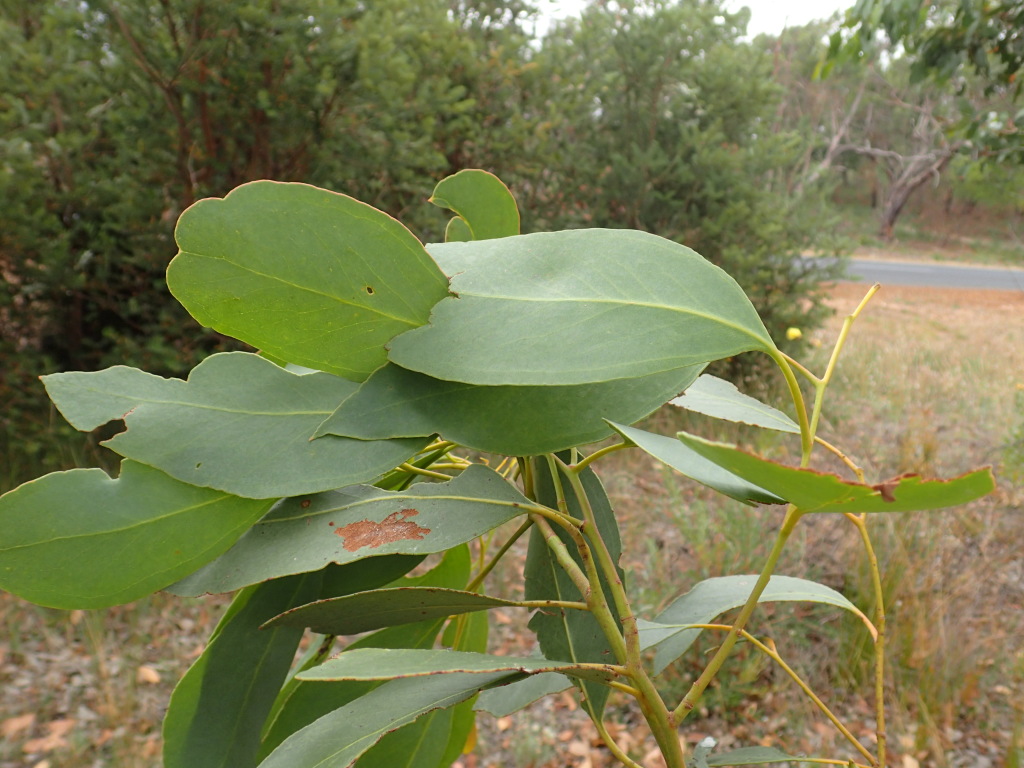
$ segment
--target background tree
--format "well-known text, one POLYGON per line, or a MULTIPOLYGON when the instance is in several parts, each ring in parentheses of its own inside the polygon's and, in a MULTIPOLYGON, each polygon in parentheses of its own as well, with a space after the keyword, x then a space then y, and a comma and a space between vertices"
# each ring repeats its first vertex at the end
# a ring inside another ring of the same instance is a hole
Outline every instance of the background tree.
MULTIPOLYGON (((5 159, 0 186, 5 201, 0 246, 5 290, 0 293, 0 355, 5 359, 0 386, 11 395, 1 434, 8 454, 16 420, 39 421, 28 402, 39 402, 33 378, 46 370, 100 368, 127 361, 164 375, 182 372, 226 341, 195 326, 162 287, 163 272, 174 251, 172 228, 179 213, 198 198, 223 193, 256 177, 306 181, 357 196, 405 217, 406 221, 438 237, 444 219, 422 204, 436 180, 475 159, 463 149, 481 146, 480 130, 496 136, 504 123, 498 99, 475 100, 512 70, 501 62, 516 54, 517 37, 504 49, 504 28, 496 21, 486 23, 488 38, 439 2, 375 3, 371 9, 347 0, 278 0, 241 5, 184 0, 33 3, 26 0, 3 0, 0 35, 7 51, 0 68, 6 86, 0 98, 0 127, 5 159)), ((44 462, 45 448, 19 438, 18 453, 44 462)))
POLYGON ((683 242, 732 273, 748 292, 770 329, 778 334, 791 325, 813 324, 816 310, 804 315, 778 300, 785 295, 807 295, 817 271, 792 257, 823 235, 810 221, 813 206, 793 202, 777 177, 800 156, 791 135, 778 135, 769 128, 781 94, 770 78, 771 59, 742 41, 748 12, 729 13, 718 0, 645 0, 591 5, 578 20, 567 21, 544 40, 536 64, 546 76, 533 93, 529 108, 542 118, 544 169, 528 180, 533 196, 527 205, 536 212, 541 229, 570 226, 629 227, 650 231, 683 242))

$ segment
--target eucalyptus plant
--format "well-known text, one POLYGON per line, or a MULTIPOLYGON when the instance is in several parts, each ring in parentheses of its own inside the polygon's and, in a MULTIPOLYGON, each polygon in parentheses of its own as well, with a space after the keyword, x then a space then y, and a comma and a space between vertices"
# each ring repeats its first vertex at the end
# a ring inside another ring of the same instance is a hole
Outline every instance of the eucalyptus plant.
POLYGON ((125 429, 104 443, 123 459, 117 479, 96 468, 46 474, 0 497, 0 587, 43 606, 84 609, 128 603, 162 589, 181 596, 236 593, 206 647, 173 692, 163 728, 166 768, 449 766, 470 742, 477 712, 509 714, 545 695, 573 687, 611 754, 626 767, 641 765, 617 744, 605 722, 609 695, 631 698, 648 723, 669 768, 796 760, 780 750, 752 747, 723 754, 684 754, 678 732, 737 642, 743 640, 775 659, 849 741, 851 766, 885 765, 882 594, 867 524, 868 515, 950 507, 975 499, 994 488, 987 468, 945 481, 907 475, 872 484, 842 451, 816 436, 824 395, 856 310, 847 320, 824 374, 819 377, 777 348, 741 288, 728 275, 685 246, 636 230, 580 230, 520 235, 516 201, 496 176, 466 170, 439 183, 431 201, 453 213, 444 242, 424 246, 398 220, 349 197, 302 184, 256 181, 187 209, 176 227, 179 252, 167 270, 169 290, 199 322, 261 351, 214 354, 181 381, 122 366, 44 376, 47 394, 73 427, 86 431, 123 419, 125 429), (777 505, 781 521, 762 571, 678 585, 681 595, 655 617, 638 616, 625 587, 617 517, 595 469, 605 456, 637 450, 743 504, 777 505), (805 600, 843 609, 868 626, 876 645, 877 746, 865 748, 765 640, 746 627, 758 603, 805 600), (860 532, 875 579, 879 610, 869 617, 833 588, 773 572, 787 540, 805 515, 845 515, 860 532), (668 401, 692 412, 789 434, 801 462, 790 467, 690 433, 660 435, 632 426, 668 401), (795 419, 702 372, 710 362, 745 352, 765 354, 783 372, 795 419), (488 653, 488 610, 528 610, 538 651, 524 659, 488 653), (666 700, 658 676, 685 654, 701 631, 722 634, 718 649, 681 700, 666 700), (488 575, 523 537, 527 552, 521 600, 488 595, 488 575), (808 468, 815 446, 838 456, 850 470, 845 478, 808 468), (715 621, 736 608, 734 621, 715 621))

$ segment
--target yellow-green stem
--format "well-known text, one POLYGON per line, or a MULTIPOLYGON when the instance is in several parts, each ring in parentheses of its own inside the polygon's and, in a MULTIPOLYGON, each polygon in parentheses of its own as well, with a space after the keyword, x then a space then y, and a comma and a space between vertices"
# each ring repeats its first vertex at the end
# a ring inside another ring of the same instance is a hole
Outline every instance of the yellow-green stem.
MULTIPOLYGON (((775 649, 759 640, 745 630, 740 631, 741 636, 777 663, 783 670, 811 700, 815 705, 832 723, 836 728, 872 765, 875 759, 870 753, 817 695, 810 687, 782 658, 775 649)), ((696 628, 721 630, 726 631, 730 630, 730 625, 708 624, 691 625, 696 628)))
POLYGON ((673 722, 677 723, 685 719, 694 708, 707 687, 717 674, 734 646, 768 584, 788 539, 802 515, 795 507, 790 505, 767 560, 751 593, 720 647, 672 714, 673 722))
POLYGON ((803 394, 792 368, 787 358, 783 353, 777 351, 770 354, 780 368, 789 389, 797 415, 798 423, 800 427, 802 455, 801 466, 807 466, 813 446, 814 432, 808 420, 807 410, 803 394))
POLYGON ((521 525, 482 568, 474 578, 467 586, 467 591, 476 591, 500 560, 521 536, 533 525, 533 521, 528 518, 521 525))
MULTIPOLYGON (((553 455, 548 455, 556 487, 560 484, 554 464, 558 466, 569 480, 580 506, 597 561, 604 575, 620 618, 620 626, 615 626, 612 635, 605 631, 610 643, 624 641, 625 665, 637 690, 635 698, 651 729, 669 768, 682 768, 686 763, 670 713, 643 664, 638 625, 615 562, 601 534, 593 508, 582 482, 580 464, 570 468, 553 455)), ((597 576, 596 591, 601 595, 602 609, 612 616, 601 588, 599 575, 597 576)))
POLYGON ((880 288, 880 284, 874 284, 869 290, 853 312, 845 318, 824 374, 815 385, 816 390, 810 425, 812 435, 816 432, 822 409, 825 391, 833 376, 838 362, 839 357, 854 322, 870 300, 880 288))
POLYGON ((600 737, 614 757, 627 768, 644 768, 642 766, 631 759, 613 739, 602 722, 595 722, 600 737))
POLYGON ((449 481, 453 478, 449 475, 417 467, 407 463, 403 463, 398 467, 403 471, 411 474, 415 474, 445 481, 449 481))
POLYGON ((611 453, 627 448, 632 447, 626 443, 617 443, 612 445, 604 447, 585 457, 574 464, 573 467, 578 471, 583 469, 598 459, 611 453))
POLYGON ((885 616, 884 593, 878 561, 867 527, 866 514, 857 515, 847 514, 847 518, 858 528, 868 558, 877 608, 874 618, 874 623, 877 633, 874 639, 876 730, 878 765, 884 768, 886 764, 887 740, 886 732, 884 687, 885 677, 885 616))

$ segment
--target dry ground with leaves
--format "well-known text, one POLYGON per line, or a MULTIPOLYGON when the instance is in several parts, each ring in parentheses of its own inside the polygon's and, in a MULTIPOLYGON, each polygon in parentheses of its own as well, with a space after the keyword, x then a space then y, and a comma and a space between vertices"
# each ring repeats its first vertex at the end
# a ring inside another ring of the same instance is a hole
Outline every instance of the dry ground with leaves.
MULTIPOLYGON (((1022 764, 1024 711, 1024 491, 999 468, 1011 433, 1024 419, 1013 403, 1024 383, 1024 293, 884 288, 856 325, 827 406, 823 435, 840 443, 875 478, 914 470, 923 474, 958 474, 980 464, 995 464, 1001 477, 996 495, 961 510, 878 520, 874 526, 889 595, 891 766, 1017 768, 1022 764)), ((227 602, 222 598, 184 601, 163 595, 109 611, 63 612, 37 608, 0 593, 0 768, 154 768, 160 764, 160 721, 172 686, 201 651, 204 638, 227 602)), ((627 560, 638 605, 648 616, 702 577, 758 570, 777 513, 726 505, 638 454, 622 452, 599 467, 622 517, 627 560)), ((682 737, 689 746, 712 734, 724 748, 755 744, 776 745, 794 753, 848 755, 832 730, 783 675, 745 648, 738 651, 724 672, 736 685, 712 687, 682 737)), ((864 633, 846 618, 815 608, 788 607, 762 611, 755 625, 813 685, 862 740, 874 739, 864 633)), ((506 719, 481 718, 476 748, 461 760, 462 768, 599 768, 612 763, 572 696, 564 693, 506 719)), ((838 519, 811 519, 794 541, 779 572, 818 578, 865 605, 869 592, 853 530, 838 519)), ((650 768, 659 765, 649 733, 632 710, 614 709, 620 743, 650 768)), ((858 303, 864 286, 838 285, 831 293, 837 317, 812 337, 819 371, 845 313, 858 303)), ((530 650, 522 616, 495 611, 495 639, 511 654, 530 650)), ((682 694, 715 639, 708 638, 667 677, 668 688, 682 694)), ((738 430, 720 437, 753 442, 757 449, 785 456, 787 445, 738 430)), ((650 428, 670 434, 686 417, 666 410, 651 419, 650 428)), ((519 566, 512 562, 505 572, 511 584, 519 566)))

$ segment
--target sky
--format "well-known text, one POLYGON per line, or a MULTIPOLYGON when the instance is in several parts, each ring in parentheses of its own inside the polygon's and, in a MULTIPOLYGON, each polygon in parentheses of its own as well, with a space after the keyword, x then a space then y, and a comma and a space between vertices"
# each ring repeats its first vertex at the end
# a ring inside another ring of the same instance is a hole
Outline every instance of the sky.
MULTIPOLYGON (((778 34, 785 26, 800 26, 812 20, 826 18, 838 10, 844 10, 854 4, 855 0, 728 0, 726 7, 733 11, 745 6, 750 7, 752 14, 748 30, 751 37, 764 33, 778 34)), ((545 11, 550 8, 549 16, 557 18, 578 14, 581 8, 586 5, 586 0, 542 0, 537 4, 545 11)))

